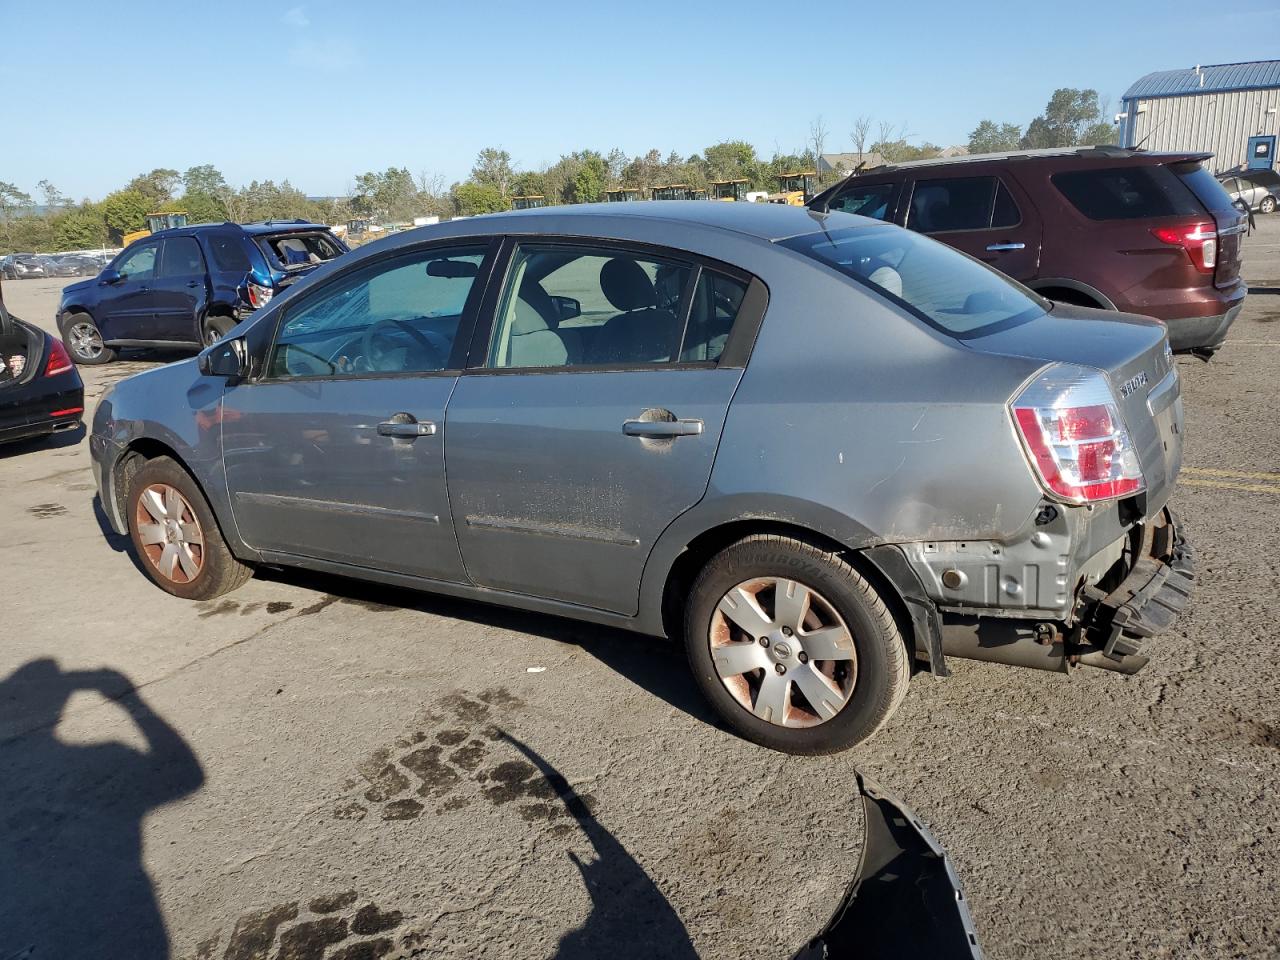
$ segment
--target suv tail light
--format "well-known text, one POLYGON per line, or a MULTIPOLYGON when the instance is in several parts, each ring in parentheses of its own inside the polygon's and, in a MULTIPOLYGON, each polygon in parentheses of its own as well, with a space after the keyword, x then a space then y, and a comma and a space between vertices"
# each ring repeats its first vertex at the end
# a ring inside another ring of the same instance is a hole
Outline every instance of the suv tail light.
POLYGON ((1198 271, 1207 274, 1213 274, 1215 266, 1218 242, 1216 224, 1212 222, 1197 222, 1177 226, 1152 228, 1151 233, 1162 242, 1170 245, 1183 247, 1198 271))
POLYGON ((247 289, 250 306, 256 309, 260 308, 270 301, 273 295, 273 291, 271 287, 260 285, 250 279, 247 283, 247 289))
POLYGON ((1135 450, 1120 414, 1109 381, 1101 371, 1067 364, 1056 364, 1047 368, 1011 402, 1013 419, 1031 463, 1042 485, 1055 497, 1073 503, 1091 503, 1129 495, 1144 489, 1144 480, 1135 450))
POLYGON ((52 348, 44 372, 44 376, 49 377, 64 373, 72 369, 73 364, 62 342, 57 339, 52 339, 52 348))

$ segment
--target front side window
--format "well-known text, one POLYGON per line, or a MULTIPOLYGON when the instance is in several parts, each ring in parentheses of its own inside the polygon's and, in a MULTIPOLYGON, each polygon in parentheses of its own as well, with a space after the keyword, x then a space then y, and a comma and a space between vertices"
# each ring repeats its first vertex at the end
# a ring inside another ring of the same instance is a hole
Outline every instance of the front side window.
POLYGON ((839 211, 886 221, 891 218, 898 188, 898 184, 889 183, 854 185, 839 193, 828 206, 829 211, 839 211))
POLYGON ((690 264, 612 250, 522 243, 515 252, 497 316, 488 366, 498 368, 655 364, 673 362, 679 353, 682 334, 681 299, 694 271, 690 264))
POLYGON ((470 247, 455 249, 438 249, 385 259, 341 277, 285 313, 273 354, 269 375, 276 377, 314 377, 445 370, 486 251, 470 247))
POLYGON ((198 242, 189 236, 165 239, 159 275, 161 278, 198 276, 204 274, 204 265, 198 242))
POLYGON ((941 331, 956 337, 971 337, 1020 323, 1045 313, 1045 305, 1035 295, 998 272, 941 243, 893 226, 855 228, 812 234, 781 241, 783 245, 808 256, 873 289, 941 331))
POLYGON ((987 229, 991 226, 997 180, 993 177, 969 177, 917 181, 912 196, 907 222, 909 228, 924 233, 987 229))
POLYGON ((116 266, 116 269, 124 280, 150 280, 154 274, 158 244, 150 243, 125 254, 116 266))

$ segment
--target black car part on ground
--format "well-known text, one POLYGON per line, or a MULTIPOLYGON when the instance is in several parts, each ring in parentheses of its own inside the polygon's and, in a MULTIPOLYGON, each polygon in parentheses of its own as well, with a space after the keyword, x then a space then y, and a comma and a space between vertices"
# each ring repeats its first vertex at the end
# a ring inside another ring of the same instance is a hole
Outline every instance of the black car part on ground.
POLYGON ((899 801, 858 774, 857 779, 865 816, 865 837, 858 871, 827 926, 795 955, 792 960, 900 960, 907 957, 937 960, 980 960, 983 956, 958 877, 941 847, 916 816, 899 801))

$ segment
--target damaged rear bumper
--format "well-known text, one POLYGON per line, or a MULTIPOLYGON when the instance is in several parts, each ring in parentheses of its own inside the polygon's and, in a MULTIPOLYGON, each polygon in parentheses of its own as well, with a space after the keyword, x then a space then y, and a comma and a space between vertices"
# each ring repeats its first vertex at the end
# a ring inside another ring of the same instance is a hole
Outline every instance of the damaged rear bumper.
POLYGON ((1068 673, 1077 664, 1131 674, 1149 663, 1152 639, 1167 630, 1189 601, 1195 578, 1194 552, 1180 528, 1180 522, 1168 507, 1144 526, 1136 560, 1120 583, 1107 592, 1092 586, 1084 588, 1070 623, 947 615, 942 625, 942 649, 946 655, 1068 673))

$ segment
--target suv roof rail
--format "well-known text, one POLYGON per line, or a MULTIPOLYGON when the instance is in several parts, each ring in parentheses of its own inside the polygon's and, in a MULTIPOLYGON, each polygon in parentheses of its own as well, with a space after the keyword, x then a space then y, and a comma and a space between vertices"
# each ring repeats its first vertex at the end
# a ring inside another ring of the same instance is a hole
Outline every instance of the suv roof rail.
POLYGON ((292 219, 268 219, 256 222, 266 225, 283 224, 306 224, 312 222, 302 218, 294 218, 292 219))
POLYGON ((1059 156, 1086 156, 1093 155, 1127 157, 1146 152, 1140 148, 1123 147, 1115 145, 1088 145, 1014 150, 929 158, 885 164, 857 171, 862 174, 923 166, 946 165, 973 162, 1003 160, 1032 159, 1059 156))

